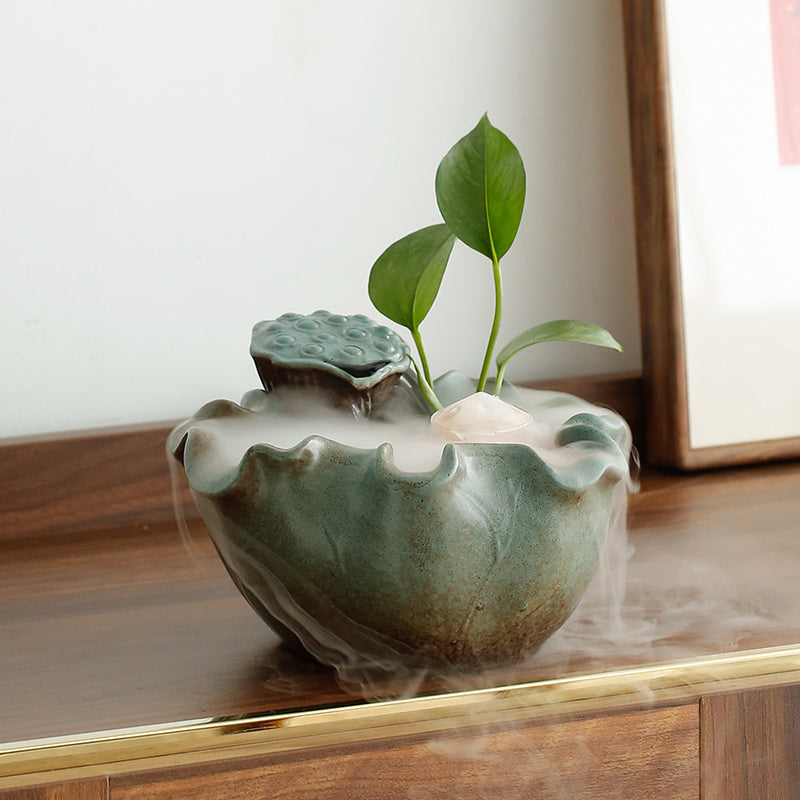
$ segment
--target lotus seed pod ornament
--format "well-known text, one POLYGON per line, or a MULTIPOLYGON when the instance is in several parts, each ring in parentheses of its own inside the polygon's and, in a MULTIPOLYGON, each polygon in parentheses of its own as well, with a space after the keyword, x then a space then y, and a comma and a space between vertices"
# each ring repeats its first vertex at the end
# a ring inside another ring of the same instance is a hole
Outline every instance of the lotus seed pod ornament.
POLYGON ((268 390, 280 385, 315 385, 326 388, 332 397, 339 397, 342 404, 363 407, 375 397, 383 396, 411 366, 408 347, 402 338, 388 327, 375 323, 363 314, 348 316, 320 310, 308 316, 288 312, 276 320, 260 322, 253 328, 250 351, 263 385, 268 390))
POLYGON ((418 328, 434 301, 456 237, 486 254, 491 261, 497 309, 503 293, 498 261, 515 235, 524 196, 524 171, 517 149, 485 118, 445 156, 437 174, 437 197, 444 221, 398 240, 377 259, 370 275, 370 296, 381 314, 409 330, 418 358, 394 330, 361 314, 290 313, 254 325, 250 350, 262 385, 237 402, 212 400, 170 434, 169 448, 185 469, 196 503, 222 560, 246 600, 289 647, 342 670, 421 668, 449 672, 512 664, 530 655, 572 614, 594 573, 610 526, 623 518, 629 485, 630 430, 620 416, 568 395, 515 387, 502 379, 510 357, 533 343, 558 339, 620 348, 605 329, 568 319, 537 326, 512 339, 496 356, 497 376, 487 379, 500 323, 497 311, 478 378, 451 372, 433 380, 418 328), (478 198, 471 195, 473 184, 483 187, 478 198))

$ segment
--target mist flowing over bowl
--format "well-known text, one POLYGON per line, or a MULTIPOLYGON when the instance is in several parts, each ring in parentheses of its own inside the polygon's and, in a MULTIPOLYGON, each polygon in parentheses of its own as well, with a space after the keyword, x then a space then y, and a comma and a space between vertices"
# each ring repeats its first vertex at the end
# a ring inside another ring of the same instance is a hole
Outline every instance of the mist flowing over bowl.
MULTIPOLYGON (((198 507, 225 566, 247 601, 289 646, 337 669, 418 667, 447 672, 514 663, 533 653, 572 613, 592 577, 610 525, 624 517, 629 475, 630 432, 621 417, 567 395, 508 387, 515 404, 536 418, 565 419, 554 428, 552 459, 526 445, 491 442, 448 442, 442 447, 439 463, 429 471, 411 472, 397 468, 389 442, 365 450, 312 433, 285 449, 266 442, 251 443, 237 463, 221 467, 215 452, 226 421, 251 421, 280 426, 281 392, 251 392, 240 405, 224 400, 212 401, 172 432, 167 446, 184 467, 198 507)), ((437 384, 437 393, 451 401, 470 387, 463 375, 451 374, 437 384)))

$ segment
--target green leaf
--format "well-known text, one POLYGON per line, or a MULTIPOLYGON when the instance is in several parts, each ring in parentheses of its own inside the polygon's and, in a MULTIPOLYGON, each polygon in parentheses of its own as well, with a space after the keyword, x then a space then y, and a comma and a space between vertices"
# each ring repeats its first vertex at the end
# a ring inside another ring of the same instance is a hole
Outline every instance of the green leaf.
POLYGON ((606 329, 591 323, 573 320, 557 320, 539 325, 525 331, 509 342, 497 355, 496 362, 499 369, 504 369, 506 364, 513 355, 530 346, 538 343, 550 341, 566 341, 579 342, 606 347, 622 352, 622 347, 606 329))
POLYGON ((489 122, 488 116, 484 115, 476 127, 454 145, 440 163, 436 176, 436 197, 442 216, 452 230, 465 244, 492 259, 500 259, 512 245, 520 223, 524 204, 526 177, 522 159, 517 149, 507 136, 489 122))
POLYGON ((426 316, 436 297, 456 238, 444 223, 424 228, 404 237, 388 247, 373 265, 369 277, 368 290, 371 301, 380 312, 395 322, 414 331, 426 316))

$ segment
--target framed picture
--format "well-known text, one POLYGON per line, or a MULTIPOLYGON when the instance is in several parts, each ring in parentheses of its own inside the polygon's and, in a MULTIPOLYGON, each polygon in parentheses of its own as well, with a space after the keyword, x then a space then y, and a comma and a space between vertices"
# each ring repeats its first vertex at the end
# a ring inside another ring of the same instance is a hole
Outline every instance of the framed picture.
POLYGON ((800 0, 753 0, 733 7, 722 0, 623 0, 647 414, 647 457, 653 463, 688 469, 800 456, 800 0))

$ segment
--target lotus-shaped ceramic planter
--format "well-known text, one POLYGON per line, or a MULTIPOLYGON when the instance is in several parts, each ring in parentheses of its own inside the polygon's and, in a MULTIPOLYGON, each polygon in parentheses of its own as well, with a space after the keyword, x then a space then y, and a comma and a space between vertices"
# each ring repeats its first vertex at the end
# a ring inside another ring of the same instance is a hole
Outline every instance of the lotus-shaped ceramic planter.
MULTIPOLYGON (((630 433, 619 416, 563 394, 506 387, 506 397, 552 431, 550 447, 544 455, 526 444, 498 443, 490 435, 479 442, 445 441, 432 468, 414 472, 397 467, 393 445, 387 442, 370 448, 352 446, 315 433, 315 414, 307 414, 308 431, 291 445, 276 446, 268 432, 280 430, 284 415, 294 412, 302 386, 249 393, 240 405, 224 400, 212 401, 172 432, 168 447, 183 464, 197 504, 223 562, 245 598, 287 644, 337 668, 416 666, 444 671, 514 663, 535 651, 572 613, 594 573, 612 516, 618 515, 627 491, 630 433), (229 428, 252 423, 267 434, 243 447, 241 457, 219 458, 229 428)), ((474 391, 474 383, 452 372, 436 383, 437 394, 449 403, 474 391)), ((399 408, 427 426, 427 413, 403 379, 393 390, 399 408)), ((356 423, 367 426, 383 424, 370 417, 356 423)))

